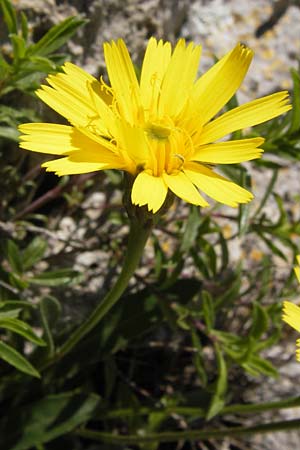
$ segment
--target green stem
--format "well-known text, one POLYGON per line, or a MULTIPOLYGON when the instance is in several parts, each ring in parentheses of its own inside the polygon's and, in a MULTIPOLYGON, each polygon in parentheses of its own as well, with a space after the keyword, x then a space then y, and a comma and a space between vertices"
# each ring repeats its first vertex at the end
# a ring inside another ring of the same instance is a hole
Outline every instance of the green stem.
POLYGON ((233 414, 254 413, 263 412, 272 410, 276 410, 296 407, 300 407, 300 397, 299 396, 295 397, 292 397, 282 400, 271 402, 267 402, 255 404, 235 404, 227 406, 221 411, 221 414, 233 414))
MULTIPOLYGON (((101 412, 101 419, 118 419, 124 417, 128 418, 133 417, 150 415, 155 413, 159 413, 168 415, 175 414, 183 416, 202 418, 206 416, 206 410, 200 407, 178 406, 172 406, 164 408, 155 408, 143 407, 136 409, 125 408, 113 409, 105 413, 101 412)), ((246 414, 270 411, 298 407, 300 406, 300 396, 292 397, 286 399, 273 402, 267 402, 255 404, 235 404, 226 406, 220 411, 219 416, 223 416, 227 414, 246 414)))
POLYGON ((39 369, 42 370, 56 362, 70 352, 76 345, 80 341, 93 329, 117 302, 124 292, 139 263, 145 247, 145 245, 152 229, 152 221, 145 222, 132 219, 130 223, 130 230, 128 239, 128 243, 125 255, 122 269, 116 281, 111 290, 104 298, 86 320, 69 338, 52 358, 44 362, 39 369))
POLYGON ((286 431, 300 428, 300 419, 293 420, 274 422, 245 427, 241 426, 207 430, 193 430, 174 432, 150 433, 145 436, 133 435, 119 435, 106 432, 100 432, 84 429, 80 429, 74 432, 76 435, 97 441, 115 444, 119 444, 121 443, 129 445, 140 444, 148 442, 161 442, 195 441, 202 439, 223 439, 224 437, 237 436, 241 436, 249 434, 257 434, 273 432, 286 431))

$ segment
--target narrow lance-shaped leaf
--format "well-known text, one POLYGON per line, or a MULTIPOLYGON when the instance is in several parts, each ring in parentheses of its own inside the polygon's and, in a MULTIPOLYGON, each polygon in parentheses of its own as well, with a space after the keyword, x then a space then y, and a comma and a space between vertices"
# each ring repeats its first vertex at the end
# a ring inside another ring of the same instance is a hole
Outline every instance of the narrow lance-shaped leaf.
POLYGON ((4 126, 0 126, 0 137, 11 140, 17 142, 19 142, 19 136, 20 134, 16 128, 12 127, 4 126))
POLYGON ((26 270, 30 268, 43 257, 47 247, 47 242, 43 239, 40 237, 35 237, 26 248, 26 249, 23 250, 22 255, 22 260, 24 269, 26 270))
POLYGON ((203 351, 201 343, 201 341, 195 329, 191 328, 191 335, 193 347, 198 351, 193 355, 193 362, 197 371, 198 376, 203 386, 207 386, 207 375, 204 364, 203 351))
POLYGON ((208 329, 209 330, 211 330, 214 326, 215 319, 214 306, 212 297, 208 291, 203 290, 202 293, 202 306, 204 317, 205 322, 208 329))
POLYGON ((75 32, 79 27, 86 23, 86 20, 73 16, 66 19, 62 22, 52 27, 37 43, 30 46, 27 50, 27 54, 28 56, 32 55, 47 56, 52 53, 67 42, 68 40, 75 32))
POLYGON ((0 317, 0 328, 4 328, 9 330, 22 336, 26 339, 40 346, 44 346, 45 342, 35 334, 33 330, 30 325, 27 324, 27 323, 16 318, 8 317, 0 317))
POLYGON ((227 390, 227 368, 225 360, 223 356, 222 352, 216 343, 215 347, 218 366, 218 378, 215 387, 213 396, 211 400, 209 408, 207 414, 207 420, 209 420, 219 413, 223 409, 225 402, 225 397, 227 390))
POLYGON ((57 299, 51 296, 46 296, 41 299, 40 304, 40 311, 44 332, 44 338, 47 343, 48 347, 48 352, 51 356, 54 352, 54 343, 51 330, 52 326, 56 323, 61 311, 61 307, 57 299))
MULTIPOLYGON (((0 309, 0 321, 1 323, 1 319, 6 318, 17 318, 22 310, 22 308, 17 308, 9 310, 5 311, 1 311, 0 309)), ((1 309, 1 305, 0 307, 1 309)))
POLYGON ((7 257, 10 265, 13 271, 15 271, 18 275, 22 274, 23 270, 23 267, 21 253, 18 247, 15 243, 14 241, 10 240, 7 243, 7 257))
POLYGON ((79 277, 79 272, 71 269, 59 269, 61 270, 48 271, 27 279, 28 283, 44 286, 58 286, 70 283, 74 280, 79 277))
POLYGON ((254 303, 253 307, 252 318, 252 324, 250 332, 250 334, 253 338, 258 340, 263 334, 267 330, 269 322, 268 320, 268 316, 265 309, 258 303, 254 303))
POLYGON ((181 243, 181 251, 184 252, 188 251, 191 247, 195 245, 195 241, 197 237, 198 231, 201 221, 199 214, 199 209, 195 207, 191 206, 189 216, 187 221, 181 243))
POLYGON ((18 30, 17 17, 16 12, 12 4, 9 0, 1 0, 0 4, 2 8, 5 23, 6 23, 9 33, 13 33, 17 34, 18 30))
POLYGON ((276 167, 273 171, 272 176, 269 183, 268 184, 262 199, 257 209, 253 215, 252 218, 252 220, 261 212, 265 205, 270 195, 273 191, 273 189, 278 177, 278 168, 276 167))
POLYGON ((291 69, 291 73, 293 81, 293 108, 291 114, 291 123, 290 127, 287 134, 291 134, 299 130, 300 130, 300 76, 298 72, 294 69, 291 69))
POLYGON ((28 37, 28 23, 26 15, 25 16, 24 12, 21 12, 20 16, 21 20, 21 24, 22 36, 25 42, 27 41, 28 37))
POLYGON ((5 343, 1 341, 0 342, 0 357, 8 363, 13 366, 17 369, 27 374, 35 377, 40 378, 40 375, 36 369, 17 351, 12 347, 5 343))
POLYGON ((24 57, 26 49, 26 44, 23 38, 24 37, 19 36, 15 34, 11 34, 10 36, 13 48, 14 63, 18 63, 20 59, 21 59, 24 57))
MULTIPOLYGON (((244 235, 247 231, 249 226, 250 202, 246 204, 240 204, 239 207, 238 225, 239 229, 239 235, 240 237, 244 235)), ((248 189, 251 185, 251 177, 244 172, 241 173, 243 181, 243 183, 240 183, 248 189)))

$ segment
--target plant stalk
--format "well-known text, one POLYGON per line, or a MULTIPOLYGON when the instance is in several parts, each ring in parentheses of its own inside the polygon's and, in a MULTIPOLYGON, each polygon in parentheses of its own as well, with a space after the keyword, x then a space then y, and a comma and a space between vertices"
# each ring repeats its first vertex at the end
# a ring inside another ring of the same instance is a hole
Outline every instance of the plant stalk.
MULTIPOLYGON (((150 415, 152 414, 159 413, 167 415, 175 414, 188 417, 202 418, 206 416, 206 412, 205 408, 185 406, 170 406, 163 408, 159 408, 143 407, 135 409, 125 408, 112 409, 106 413, 101 412, 101 419, 105 418, 105 420, 110 419, 116 419, 150 415)), ((291 397, 283 400, 253 404, 234 404, 226 406, 219 412, 218 416, 224 416, 228 414, 250 414, 269 411, 277 411, 281 409, 300 407, 300 396, 295 397, 291 397)))
POLYGON ((43 363, 39 369, 39 370, 43 370, 59 360, 71 351, 76 345, 80 341, 93 329, 118 301, 124 292, 141 259, 147 240, 151 232, 153 224, 151 220, 146 221, 140 221, 134 218, 132 218, 130 222, 130 228, 127 247, 125 255, 122 269, 115 283, 110 291, 98 305, 88 318, 84 321, 61 347, 55 355, 43 363))
POLYGON ((94 431, 86 429, 80 429, 75 431, 75 435, 97 441, 113 444, 123 444, 130 445, 147 443, 152 442, 161 442, 196 441, 206 439, 222 439, 226 437, 236 436, 241 436, 249 434, 257 434, 292 430, 297 429, 299 430, 300 424, 300 419, 293 419, 295 420, 281 421, 268 423, 243 427, 243 426, 206 430, 194 430, 156 433, 150 433, 144 436, 134 435, 119 435, 111 433, 94 431))

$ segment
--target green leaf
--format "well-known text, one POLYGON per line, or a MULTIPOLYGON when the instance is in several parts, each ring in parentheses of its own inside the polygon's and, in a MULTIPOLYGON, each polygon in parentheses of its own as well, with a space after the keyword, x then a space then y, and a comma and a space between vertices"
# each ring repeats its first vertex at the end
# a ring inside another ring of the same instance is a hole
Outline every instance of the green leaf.
POLYGON ((8 240, 7 245, 7 257, 10 265, 13 271, 17 273, 19 275, 23 273, 23 269, 22 258, 21 253, 18 247, 13 240, 8 240))
POLYGON ((194 263, 197 268, 202 274, 204 278, 209 279, 210 277, 206 262, 205 263, 204 259, 197 250, 198 249, 192 248, 191 251, 191 255, 193 259, 194 263))
POLYGON ((260 357, 260 356, 253 354, 248 360, 247 362, 242 364, 242 367, 249 373, 254 376, 258 376, 262 374, 267 376, 274 377, 278 377, 278 373, 274 366, 268 361, 265 359, 260 357))
POLYGON ((291 114, 292 114, 290 127, 287 134, 291 134, 299 130, 300 130, 300 76, 298 72, 294 69, 291 69, 291 73, 293 81, 293 106, 291 114))
POLYGON ((26 307, 35 308, 36 306, 35 304, 28 302, 30 301, 25 301, 9 299, 5 299, 5 301, 0 301, 0 309, 5 309, 6 311, 6 307, 8 310, 13 309, 11 310, 18 309, 20 306, 21 308, 26 307))
POLYGON ((105 360, 104 367, 105 391, 104 398, 108 400, 110 397, 115 388, 117 378, 118 368, 117 370, 117 365, 113 356, 109 355, 105 360))
POLYGON ((1 341, 0 342, 0 357, 8 363, 13 366, 17 369, 27 374, 35 377, 40 378, 40 374, 37 371, 20 353, 10 346, 1 341))
MULTIPOLYGON (((5 311, 0 311, 0 323, 2 318, 17 318, 22 310, 22 308, 16 308, 11 310, 5 311)), ((1 301, 0 303, 2 303, 1 301)), ((1 309, 1 305, 0 307, 1 309)))
POLYGON ((23 38, 23 37, 20 36, 15 34, 11 34, 10 37, 12 43, 13 49, 14 62, 17 61, 18 61, 24 57, 26 49, 26 44, 23 38))
POLYGON ((19 138, 20 134, 16 127, 14 127, 0 126, 0 137, 11 140, 15 142, 19 142, 19 138))
POLYGON ((191 329, 191 334, 193 347, 197 349, 197 351, 193 356, 193 362, 199 378, 203 386, 207 386, 207 375, 204 364, 203 351, 202 345, 196 330, 192 329, 191 329))
POLYGON ((6 317, 0 317, 0 328, 4 328, 9 330, 22 336, 26 339, 40 346, 44 346, 46 345, 43 339, 39 338, 34 332, 32 328, 26 323, 16 318, 6 317))
POLYGON ((209 420, 219 413, 223 409, 225 402, 225 397, 227 390, 227 368, 225 360, 221 351, 218 345, 216 345, 216 355, 218 367, 218 377, 212 398, 206 416, 207 420, 209 420))
POLYGON ((29 57, 25 64, 22 64, 22 72, 29 73, 29 74, 34 71, 37 71, 43 73, 47 73, 55 71, 59 71, 57 66, 54 62, 49 59, 45 57, 35 55, 29 57))
MULTIPOLYGON (((3 95, 3 91, 5 91, 5 86, 7 82, 7 79, 12 70, 12 68, 3 57, 0 50, 0 76, 1 84, 0 95, 3 95)), ((2 105, 1 108, 2 110, 2 105)), ((1 115, 1 111, 0 113, 1 115)))
POLYGON ((59 286, 63 285, 68 284, 79 278, 79 272, 71 269, 61 269, 54 271, 48 271, 27 279, 29 283, 44 286, 59 286))
POLYGON ((5 23, 6 23, 9 33, 13 33, 17 34, 18 30, 17 21, 17 17, 16 12, 11 3, 9 0, 1 0, 0 4, 1 4, 2 9, 5 23))
POLYGON ((47 244, 46 240, 40 237, 35 237, 22 253, 22 261, 24 270, 27 270, 31 268, 36 263, 42 259, 44 255, 47 248, 47 244))
POLYGON ((9 283, 13 286, 22 291, 23 290, 27 288, 28 288, 29 285, 27 281, 16 273, 11 272, 10 274, 9 272, 9 283))
POLYGON ((252 319, 253 321, 252 326, 250 332, 251 337, 258 340, 267 330, 268 328, 268 316, 265 310, 262 306, 257 303, 254 303, 253 308, 252 319))
POLYGON ((273 170, 273 173, 269 183, 268 184, 263 197, 258 207, 252 217, 252 220, 261 212, 265 205, 270 195, 273 191, 273 189, 278 177, 278 168, 277 168, 273 170))
MULTIPOLYGON (((241 204, 239 205, 238 226, 239 236, 241 237, 246 234, 247 231, 249 226, 250 213, 251 203, 247 203, 249 204, 241 204)), ((240 175, 240 180, 239 184, 247 189, 251 188, 251 177, 245 172, 241 172, 240 175)))
POLYGON ((258 232, 257 234, 258 234, 270 249, 272 252, 274 254, 281 258, 285 261, 287 262, 288 261, 287 257, 283 252, 283 251, 276 246, 272 240, 268 238, 262 233, 258 232))
POLYGON ((240 204, 239 207, 238 225, 239 229, 239 237, 241 237, 245 235, 247 231, 249 226, 250 212, 250 205, 249 203, 247 204, 240 204))
POLYGON ((208 329, 209 330, 210 330, 214 327, 215 319, 214 303, 210 293, 207 291, 203 290, 202 293, 202 306, 204 317, 205 322, 208 329))
POLYGON ((190 248, 194 246, 196 240, 201 219, 199 215, 199 208, 193 207, 192 208, 191 206, 189 215, 183 235, 180 248, 181 252, 188 252, 190 248))
POLYGON ((21 24, 22 36, 25 42, 27 41, 28 37, 28 23, 27 18, 23 11, 21 11, 20 16, 21 20, 21 24))
POLYGON ((209 268, 212 275, 215 276, 216 276, 217 268, 217 256, 215 251, 214 246, 209 243, 208 242, 205 251, 205 252, 207 260, 207 264, 209 268))
POLYGON ((223 281, 224 286, 226 286, 224 293, 218 296, 214 301, 215 307, 215 311, 225 306, 228 308, 229 305, 233 304, 236 298, 239 297, 239 293, 241 288, 242 282, 242 266, 243 265, 239 264, 234 272, 230 273, 223 281))
POLYGON ((220 230, 219 235, 219 236, 221 251, 221 267, 220 271, 222 271, 226 269, 228 265, 229 261, 229 255, 227 243, 226 239, 225 239, 223 234, 220 230))
POLYGON ((41 299, 39 306, 40 306, 40 311, 44 332, 44 338, 46 342, 48 347, 48 352, 51 356, 54 352, 54 343, 51 331, 51 327, 55 324, 60 315, 61 311, 61 305, 55 297, 50 296, 46 296, 41 299))
POLYGON ((48 56, 67 42, 70 38, 76 31, 76 30, 87 22, 86 20, 74 16, 66 19, 60 23, 52 27, 37 43, 30 46, 27 50, 27 56, 35 55, 42 56, 48 56))
POLYGON ((33 448, 53 440, 61 436, 71 432, 77 427, 92 418, 95 411, 101 400, 100 397, 94 394, 84 394, 77 391, 54 395, 50 395, 26 407, 18 418, 19 422, 19 437, 15 428, 16 418, 16 414, 20 415, 20 410, 16 411, 12 411, 8 419, 8 424, 6 432, 4 446, 12 450, 25 450, 33 448))

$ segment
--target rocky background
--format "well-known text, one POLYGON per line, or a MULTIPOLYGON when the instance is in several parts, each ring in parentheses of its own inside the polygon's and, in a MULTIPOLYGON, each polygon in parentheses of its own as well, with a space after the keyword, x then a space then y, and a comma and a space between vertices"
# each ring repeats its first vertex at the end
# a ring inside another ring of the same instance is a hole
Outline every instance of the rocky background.
POLYGON ((13 2, 17 8, 23 10, 31 18, 36 38, 40 37, 54 24, 71 15, 79 15, 88 19, 88 23, 68 45, 72 61, 77 63, 94 75, 104 72, 102 42, 123 37, 136 63, 140 61, 147 41, 150 36, 174 41, 181 36, 203 45, 203 54, 201 70, 205 70, 213 61, 213 55, 220 57, 229 50, 238 42, 243 42, 255 50, 255 57, 240 96, 241 100, 263 95, 278 89, 289 89, 291 84, 288 70, 292 67, 297 67, 300 51, 300 0, 263 0, 257 1, 235 0, 66 0, 14 0, 13 2))

